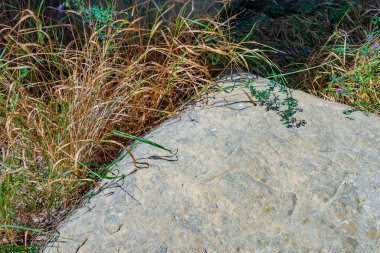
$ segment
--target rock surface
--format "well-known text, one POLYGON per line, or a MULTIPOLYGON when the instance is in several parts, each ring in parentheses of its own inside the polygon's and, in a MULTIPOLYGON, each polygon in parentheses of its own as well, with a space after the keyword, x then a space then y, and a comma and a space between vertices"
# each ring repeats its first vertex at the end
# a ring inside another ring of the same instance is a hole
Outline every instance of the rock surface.
MULTIPOLYGON (((356 112, 348 119, 342 112, 347 106, 325 101, 300 91, 293 91, 304 111, 297 116, 307 121, 307 126, 296 128, 286 128, 280 121, 275 112, 267 112, 261 107, 247 103, 247 98, 238 88, 229 93, 220 93, 206 103, 197 103, 155 129, 145 137, 172 149, 179 149, 176 157, 144 144, 139 145, 134 154, 138 162, 137 168, 132 165, 130 159, 123 159, 114 169, 126 176, 111 183, 104 182, 105 188, 70 216, 59 230, 60 236, 57 241, 50 243, 44 252, 150 252, 154 253, 177 252, 380 252, 380 118, 356 112)), ((264 86, 267 82, 262 79, 255 84, 264 86)))

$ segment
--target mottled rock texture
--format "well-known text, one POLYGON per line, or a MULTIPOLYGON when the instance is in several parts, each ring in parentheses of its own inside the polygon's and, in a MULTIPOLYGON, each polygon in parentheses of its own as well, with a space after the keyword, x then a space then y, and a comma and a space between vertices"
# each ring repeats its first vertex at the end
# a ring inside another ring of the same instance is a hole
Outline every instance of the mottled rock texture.
MULTIPOLYGON (((306 120, 307 125, 299 128, 285 128, 274 111, 265 112, 264 108, 247 103, 247 98, 238 88, 231 92, 209 96, 208 102, 198 102, 152 131, 147 138, 179 152, 174 156, 146 145, 139 145, 134 153, 138 162, 135 168, 129 159, 122 160, 114 169, 127 176, 113 182, 104 182, 104 189, 70 216, 59 229, 60 236, 57 241, 51 242, 45 252, 204 252, 380 252, 380 118, 356 112, 348 119, 342 112, 347 106, 325 101, 300 91, 294 91, 294 96, 299 99, 303 112, 298 114, 299 118, 306 120)), ((259 86, 266 85, 267 81, 260 79, 255 83, 259 86)))

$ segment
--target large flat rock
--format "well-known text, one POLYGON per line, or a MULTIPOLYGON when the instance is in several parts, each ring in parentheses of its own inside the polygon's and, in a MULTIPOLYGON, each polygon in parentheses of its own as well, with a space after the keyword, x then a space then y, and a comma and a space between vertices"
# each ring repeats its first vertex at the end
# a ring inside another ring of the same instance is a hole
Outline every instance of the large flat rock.
MULTIPOLYGON (((139 145, 134 153, 138 161, 137 168, 132 165, 130 159, 124 159, 114 168, 120 173, 129 175, 112 183, 71 215, 59 229, 60 236, 58 240, 49 244, 46 252, 252 252, 380 252, 380 118, 356 112, 348 119, 342 112, 347 106, 325 101, 300 91, 294 91, 294 96, 298 98, 303 111, 296 116, 307 121, 307 125, 299 128, 286 128, 281 122, 277 114, 246 102, 247 98, 239 88, 230 93, 222 93, 209 98, 207 103, 201 102, 191 106, 175 117, 162 124, 145 137, 172 149, 178 149, 178 154, 174 156, 144 144, 139 145)), ((268 81, 261 79, 255 84, 264 86, 268 81)))

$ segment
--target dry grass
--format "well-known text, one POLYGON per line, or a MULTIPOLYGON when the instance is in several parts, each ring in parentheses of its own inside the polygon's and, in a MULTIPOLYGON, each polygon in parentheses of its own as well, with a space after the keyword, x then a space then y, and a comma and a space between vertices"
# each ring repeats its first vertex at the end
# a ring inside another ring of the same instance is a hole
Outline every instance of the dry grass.
MULTIPOLYGON (((37 240, 40 231, 51 232, 66 214, 99 179, 110 173, 102 168, 116 158, 129 142, 111 133, 116 130, 135 135, 141 135, 175 112, 177 108, 194 96, 198 96, 211 85, 214 75, 233 68, 248 66, 247 60, 269 62, 260 51, 247 49, 243 44, 234 44, 229 40, 228 23, 218 22, 214 19, 192 19, 180 15, 172 21, 157 17, 154 22, 147 25, 145 17, 136 15, 128 19, 120 12, 112 23, 96 30, 84 22, 78 14, 69 10, 60 15, 65 17, 58 21, 46 14, 24 9, 9 17, 1 17, 8 22, 0 23, 0 128, 4 129, 0 134, 0 224, 0 235, 2 250, 15 250, 19 247, 40 244, 37 240)), ((133 11, 127 10, 129 18, 133 11)))

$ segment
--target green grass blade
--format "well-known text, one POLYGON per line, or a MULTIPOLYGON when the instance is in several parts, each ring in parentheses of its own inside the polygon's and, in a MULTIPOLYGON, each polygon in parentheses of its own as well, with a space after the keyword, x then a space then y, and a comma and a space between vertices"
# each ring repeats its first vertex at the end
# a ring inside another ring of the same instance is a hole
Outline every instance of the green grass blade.
POLYGON ((144 138, 132 135, 115 130, 115 131, 112 132, 117 136, 125 138, 132 139, 138 141, 140 141, 144 143, 152 146, 169 152, 173 154, 174 153, 173 151, 166 148, 159 144, 144 138))
POLYGON ((50 234, 41 230, 27 227, 14 225, 0 225, 0 229, 10 228, 17 229, 21 230, 28 231, 41 234, 46 235, 50 234))
POLYGON ((24 252, 28 251, 32 252, 36 252, 38 248, 37 247, 36 245, 22 246, 8 246, 0 245, 0 252, 24 252))

